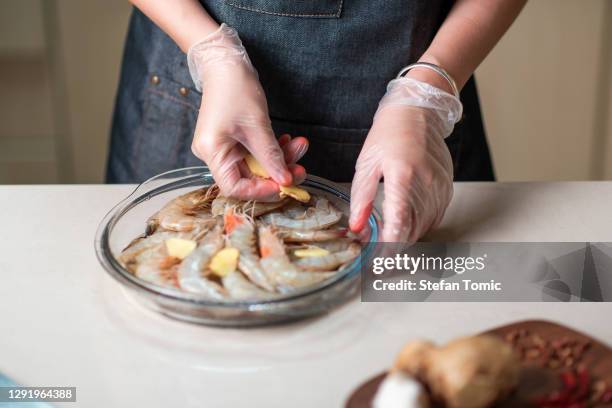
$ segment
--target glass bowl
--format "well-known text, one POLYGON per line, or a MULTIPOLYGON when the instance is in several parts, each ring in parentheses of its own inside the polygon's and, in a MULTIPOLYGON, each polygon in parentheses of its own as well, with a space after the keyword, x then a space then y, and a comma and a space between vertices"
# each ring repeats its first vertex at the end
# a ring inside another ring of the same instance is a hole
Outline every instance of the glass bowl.
MULTIPOLYGON (((121 266, 116 258, 132 239, 144 233, 147 219, 167 202, 181 194, 194 189, 212 185, 214 181, 208 168, 203 166, 175 170, 160 174, 139 185, 132 194, 116 205, 104 218, 98 228, 95 240, 97 258, 106 271, 147 307, 170 317, 195 323, 222 326, 243 326, 267 324, 293 320, 321 313, 343 303, 358 292, 360 273, 360 260, 374 248, 379 232, 380 218, 376 208, 369 219, 369 236, 358 258, 332 278, 290 294, 259 301, 214 301, 173 288, 159 286, 136 277, 121 266)), ((337 184, 315 176, 309 176, 301 186, 312 192, 325 197, 344 213, 345 223, 349 208, 349 195, 337 184)))

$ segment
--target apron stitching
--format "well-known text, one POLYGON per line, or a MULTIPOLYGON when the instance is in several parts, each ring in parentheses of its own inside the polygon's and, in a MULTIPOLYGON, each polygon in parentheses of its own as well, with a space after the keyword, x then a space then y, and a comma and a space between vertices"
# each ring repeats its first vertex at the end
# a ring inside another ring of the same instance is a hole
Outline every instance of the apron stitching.
POLYGON ((145 120, 148 116, 151 105, 150 97, 147 97, 145 104, 145 108, 144 108, 142 116, 141 115, 142 120, 140 124, 137 132, 135 136, 136 142, 134 147, 134 151, 136 154, 135 167, 136 165, 136 172, 138 172, 141 167, 141 159, 143 155, 140 152, 144 130, 145 120))
POLYGON ((175 102, 190 108, 196 111, 198 110, 197 106, 194 105, 190 103, 175 97, 172 95, 166 92, 149 89, 149 92, 169 99, 175 102))
POLYGON ((178 162, 179 152, 183 144, 180 136, 181 134, 181 127, 177 122, 174 127, 175 131, 174 133, 178 136, 176 137, 176 141, 171 157, 171 161, 172 163, 176 163, 178 162))
MULTIPOLYGON (((197 121, 197 115, 193 111, 185 113, 190 116, 187 121, 191 124, 189 127, 189 132, 184 132, 183 135, 188 135, 186 140, 183 138, 179 138, 179 144, 177 147, 178 151, 177 156, 177 164, 178 162, 178 158, 182 158, 183 167, 188 167, 189 156, 193 153, 191 149, 191 145, 193 144, 193 140, 195 136, 195 124, 197 121), (184 146, 189 146, 189 149, 184 149, 184 146), (183 151, 186 154, 182 154, 183 151)), ((197 160, 202 160, 200 159, 196 156, 197 160)))
POLYGON ((344 0, 340 0, 338 10, 334 13, 324 13, 304 14, 273 12, 260 9, 252 7, 241 5, 235 3, 230 1, 228 4, 234 7, 250 11, 257 12, 265 14, 281 16, 290 17, 317 17, 330 16, 339 17, 341 12, 344 0))

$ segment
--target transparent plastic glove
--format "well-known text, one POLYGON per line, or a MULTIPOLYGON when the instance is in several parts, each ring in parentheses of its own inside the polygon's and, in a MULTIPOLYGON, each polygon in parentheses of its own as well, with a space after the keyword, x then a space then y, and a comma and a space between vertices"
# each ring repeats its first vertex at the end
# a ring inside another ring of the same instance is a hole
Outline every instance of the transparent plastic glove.
MULTIPOLYGON (((242 199, 273 200, 278 198, 279 185, 291 185, 294 181, 294 177, 287 165, 283 151, 276 139, 271 126, 265 94, 259 82, 257 74, 235 30, 224 24, 219 29, 191 47, 188 53, 188 62, 191 75, 197 88, 203 91, 203 95, 191 150, 209 166, 215 180, 220 187, 222 194, 242 199), (252 177, 243 160, 248 151, 256 158, 271 176, 271 180, 252 177)), ((294 173, 303 173, 301 166, 291 166, 294 173)), ((301 144, 299 139, 288 148, 305 149, 295 146, 301 144)))
POLYGON ((293 137, 288 134, 284 134, 279 137, 278 142, 283 152, 284 158, 289 170, 293 177, 293 185, 301 184, 306 179, 306 172, 305 168, 297 163, 305 154, 308 150, 309 144, 308 140, 302 136, 293 137))
POLYGON ((410 78, 401 78, 391 81, 375 115, 373 124, 357 161, 355 174, 352 186, 350 226, 353 231, 358 232, 364 228, 371 211, 379 182, 384 176, 383 229, 381 241, 390 242, 415 242, 429 230, 439 224, 452 196, 453 167, 451 157, 444 140, 452 131, 455 123, 460 119, 462 112, 461 102, 455 97, 426 83, 410 78))

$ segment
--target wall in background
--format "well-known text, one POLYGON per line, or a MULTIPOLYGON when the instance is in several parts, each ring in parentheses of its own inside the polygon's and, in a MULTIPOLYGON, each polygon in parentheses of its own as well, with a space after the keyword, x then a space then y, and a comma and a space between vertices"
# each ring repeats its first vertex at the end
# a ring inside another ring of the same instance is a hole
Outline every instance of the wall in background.
POLYGON ((116 89, 125 33, 131 8, 128 2, 123 0, 5 0, 0 3, 0 119, 0 183, 94 183, 103 181, 112 108, 116 89))
POLYGON ((65 170, 72 183, 103 182, 111 116, 118 80, 124 40, 131 8, 126 0, 54 0, 55 26, 53 27, 59 46, 57 52, 59 59, 56 63, 58 75, 64 75, 60 82, 64 83, 64 91, 66 108, 64 122, 67 133, 66 146, 70 147, 70 153, 67 157, 72 167, 65 170))
POLYGON ((596 132, 603 141, 601 150, 597 152, 601 157, 601 164, 603 177, 607 179, 612 179, 612 47, 609 42, 612 38, 612 2, 606 1, 604 10, 605 22, 603 35, 604 39, 602 46, 602 67, 600 71, 602 73, 599 86, 600 90, 599 107, 597 114, 598 126, 596 132))
MULTIPOLYGON (((101 182, 103 178, 112 110, 130 7, 126 0, 5 0, 0 3, 0 105, 0 183, 101 182)), ((612 2, 601 0, 582 2, 571 0, 540 0, 529 2, 519 19, 477 72, 486 126, 491 144, 499 180, 575 180, 612 178, 612 64, 609 40, 612 36, 612 2)))
POLYGON ((46 62, 46 47, 42 8, 39 0, 0 1, 0 183, 26 183, 31 182, 50 183, 58 181, 53 112, 51 98, 50 78, 46 62))
POLYGON ((604 67, 609 60, 610 34, 609 28, 612 23, 610 2, 605 0, 591 0, 585 3, 568 0, 540 0, 528 2, 526 8, 510 30, 478 70, 477 74, 486 125, 499 178, 503 180, 579 180, 605 177, 603 161, 612 162, 612 155, 605 156, 597 153, 605 150, 604 143, 612 134, 601 122, 606 119, 599 112, 606 109, 607 102, 600 96, 608 91, 611 72, 604 67))

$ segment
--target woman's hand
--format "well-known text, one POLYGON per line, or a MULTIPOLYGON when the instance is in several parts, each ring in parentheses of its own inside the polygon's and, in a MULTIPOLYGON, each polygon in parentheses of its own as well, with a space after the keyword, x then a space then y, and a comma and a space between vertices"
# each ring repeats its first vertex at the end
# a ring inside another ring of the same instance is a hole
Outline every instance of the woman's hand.
POLYGON ((444 140, 451 132, 456 121, 461 117, 462 109, 460 101, 451 95, 426 83, 410 78, 400 78, 391 82, 375 116, 373 124, 357 162, 355 175, 352 186, 350 227, 354 231, 361 231, 365 226, 371 211, 380 179, 384 176, 384 195, 383 210, 384 224, 381 242, 415 242, 429 230, 439 224, 452 196, 453 167, 451 157, 444 140))
POLYGON ((288 141, 284 139, 286 144, 282 150, 272 130, 267 107, 267 101, 256 72, 236 32, 226 25, 222 25, 219 29, 190 48, 188 55, 189 67, 196 86, 202 90, 203 96, 191 150, 209 166, 222 194, 242 199, 273 200, 278 198, 278 185, 288 185, 300 183, 305 177, 304 168, 294 163, 306 152, 307 142, 303 137, 288 141), (243 160, 248 151, 254 156, 271 176, 271 181, 252 177, 243 160))

